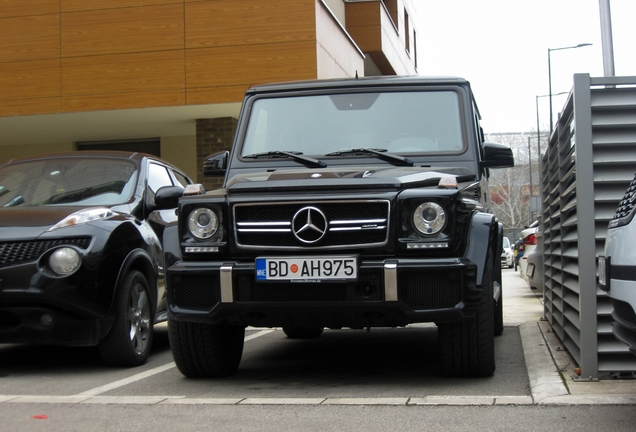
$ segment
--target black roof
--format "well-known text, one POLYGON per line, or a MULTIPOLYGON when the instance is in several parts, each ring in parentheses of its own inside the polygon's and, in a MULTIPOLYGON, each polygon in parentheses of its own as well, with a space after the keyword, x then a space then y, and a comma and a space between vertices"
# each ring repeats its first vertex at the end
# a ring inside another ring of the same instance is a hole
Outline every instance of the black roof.
POLYGON ((247 95, 252 94, 283 91, 314 90, 364 87, 365 88, 377 86, 432 85, 460 85, 469 86, 469 82, 464 78, 448 76, 372 76, 374 77, 344 78, 320 80, 296 81, 265 84, 252 87, 246 92, 247 95))
POLYGON ((96 159, 103 158, 111 158, 131 160, 139 164, 144 158, 148 158, 160 161, 165 164, 174 168, 176 168, 170 163, 152 155, 138 152, 117 151, 103 150, 89 150, 85 151, 78 151, 40 154, 12 159, 1 165, 0 167, 12 164, 46 159, 75 158, 92 158, 96 159))

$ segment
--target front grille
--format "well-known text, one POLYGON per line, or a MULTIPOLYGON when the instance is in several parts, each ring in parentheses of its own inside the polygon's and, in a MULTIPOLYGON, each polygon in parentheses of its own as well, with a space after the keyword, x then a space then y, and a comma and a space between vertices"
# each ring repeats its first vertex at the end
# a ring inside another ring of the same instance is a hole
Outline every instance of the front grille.
POLYGON ((407 304, 410 308, 415 310, 449 308, 453 308, 462 300, 461 279, 457 274, 445 272, 434 272, 404 271, 399 274, 399 298, 407 304))
POLYGON ((329 249, 355 247, 372 247, 384 245, 388 240, 389 228, 390 203, 386 200, 353 200, 349 201, 324 201, 285 203, 259 203, 239 204, 234 207, 234 230, 237 246, 246 249, 325 248, 329 249))
POLYGON ((629 303, 614 299, 612 299, 612 304, 614 308, 614 311, 617 316, 623 320, 630 322, 636 325, 636 314, 632 307, 629 303))
POLYGON ((73 245, 85 250, 90 245, 91 237, 81 237, 79 238, 71 238, 43 240, 20 241, 0 242, 0 267, 4 267, 38 260, 41 255, 48 250, 54 247, 62 245, 73 245))
POLYGON ((208 310, 218 303, 219 280, 217 275, 212 275, 196 274, 192 275, 188 274, 174 274, 170 281, 170 286, 172 293, 172 301, 176 306, 188 309, 199 309, 208 310))
POLYGON ((622 219, 629 217, 633 210, 636 203, 636 174, 634 178, 631 182, 624 195, 622 199, 619 203, 613 218, 614 224, 616 224, 622 219))

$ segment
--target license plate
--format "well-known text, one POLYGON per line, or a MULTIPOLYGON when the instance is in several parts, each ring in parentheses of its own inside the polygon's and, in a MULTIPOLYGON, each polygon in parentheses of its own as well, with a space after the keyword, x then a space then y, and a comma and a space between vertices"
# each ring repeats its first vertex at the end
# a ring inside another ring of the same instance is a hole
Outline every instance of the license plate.
POLYGON ((534 264, 528 264, 526 274, 529 278, 532 278, 534 273, 535 268, 534 264))
POLYGON ((320 282, 323 280, 357 280, 358 259, 354 256, 336 256, 327 258, 325 257, 260 257, 256 259, 256 280, 261 281, 281 281, 283 280, 295 282, 320 282))

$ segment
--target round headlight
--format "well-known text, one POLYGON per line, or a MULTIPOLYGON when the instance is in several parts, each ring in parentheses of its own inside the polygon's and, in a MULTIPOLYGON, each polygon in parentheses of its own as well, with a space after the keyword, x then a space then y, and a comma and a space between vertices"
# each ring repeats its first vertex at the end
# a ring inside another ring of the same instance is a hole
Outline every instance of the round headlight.
POLYGON ((188 220, 188 226, 189 230, 193 236, 199 239, 207 239, 215 234, 218 228, 218 218, 215 212, 207 208, 199 208, 190 213, 188 220))
POLYGON ((52 271, 61 276, 67 276, 73 274, 80 266, 81 262, 81 258, 79 254, 74 248, 64 247, 54 251, 49 258, 49 265, 52 271))
POLYGON ((427 202, 419 205, 415 210, 412 217, 414 226, 419 233, 426 235, 432 235, 437 233, 442 230, 445 224, 446 218, 445 212, 441 206, 432 202, 427 202))

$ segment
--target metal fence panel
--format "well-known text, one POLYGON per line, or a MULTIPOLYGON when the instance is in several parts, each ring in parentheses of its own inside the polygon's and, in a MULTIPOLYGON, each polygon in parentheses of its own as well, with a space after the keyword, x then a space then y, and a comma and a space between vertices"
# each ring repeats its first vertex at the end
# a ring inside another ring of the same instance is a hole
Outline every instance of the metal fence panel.
POLYGON ((592 78, 587 74, 576 74, 572 91, 569 95, 542 161, 542 237, 544 252, 544 316, 580 367, 582 377, 596 379, 600 372, 636 372, 636 359, 623 344, 615 340, 611 331, 611 317, 612 307, 608 297, 598 288, 596 256, 603 253, 608 223, 636 171, 636 77, 616 77, 592 78))

